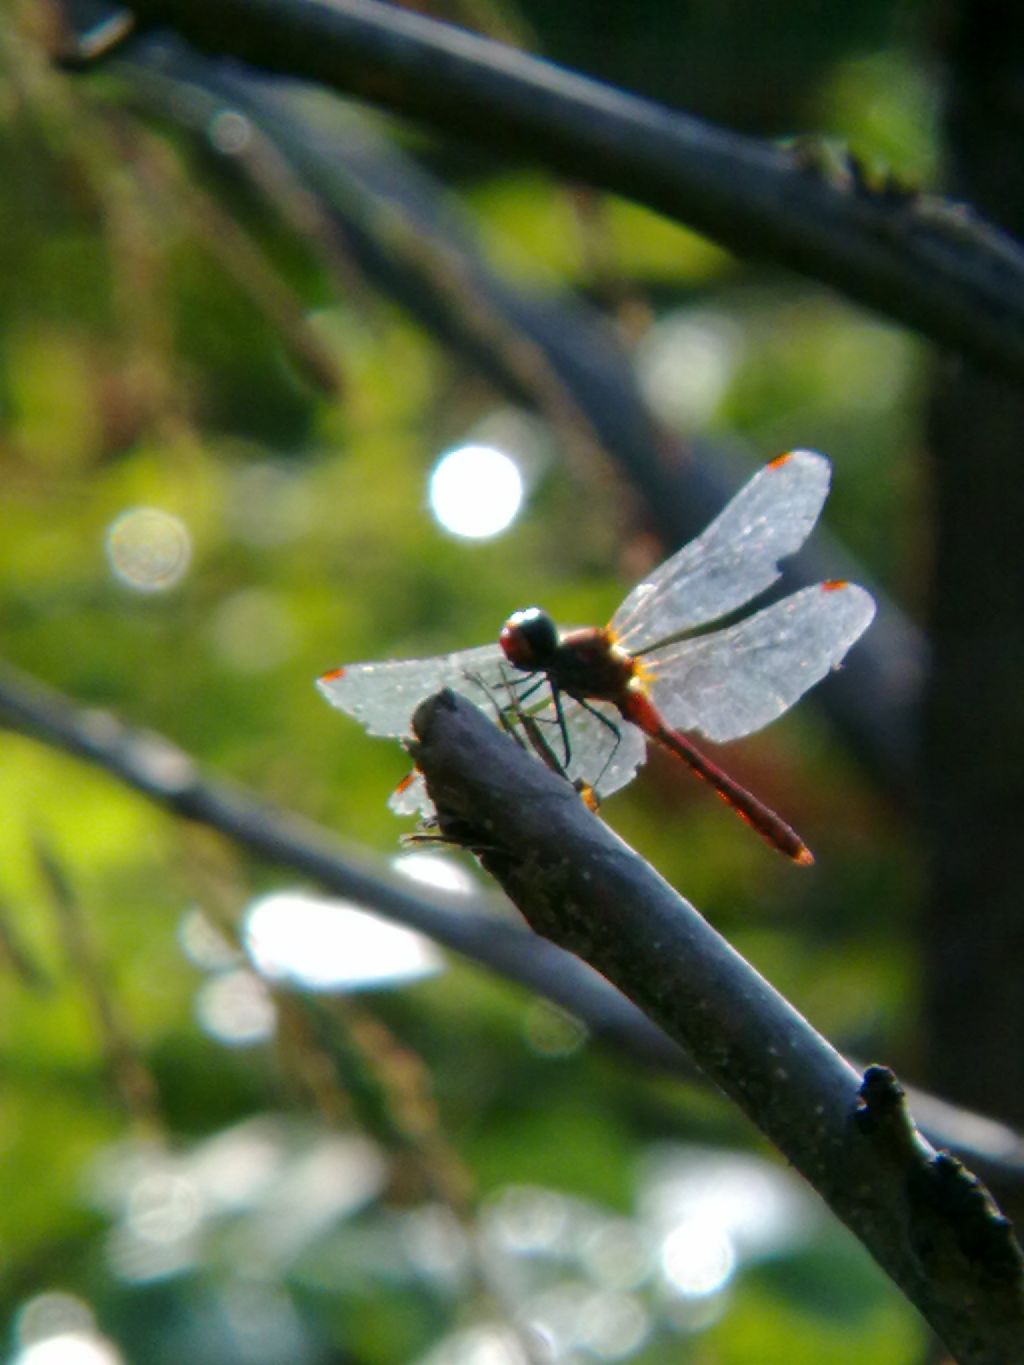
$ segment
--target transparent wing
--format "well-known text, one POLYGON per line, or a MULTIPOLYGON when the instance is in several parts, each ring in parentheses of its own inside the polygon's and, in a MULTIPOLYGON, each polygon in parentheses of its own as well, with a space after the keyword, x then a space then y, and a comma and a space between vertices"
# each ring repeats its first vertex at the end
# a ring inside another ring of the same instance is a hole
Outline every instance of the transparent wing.
POLYGON ((632 590, 609 623, 625 648, 634 654, 665 638, 721 618, 769 587, 779 576, 778 561, 796 551, 803 544, 818 519, 829 489, 830 465, 825 456, 799 449, 776 459, 759 471, 738 493, 701 535, 677 552, 632 590))
POLYGON ((428 793, 423 774, 416 768, 395 788, 388 800, 388 806, 397 816, 419 815, 425 819, 434 815, 435 809, 428 793))
MULTIPOLYGON (((399 737, 410 733, 410 718, 420 701, 447 685, 496 718, 498 708, 515 704, 528 678, 511 667, 497 644, 430 658, 353 664, 322 676, 316 685, 330 703, 358 720, 371 735, 399 737)), ((645 756, 645 742, 639 730, 622 720, 612 706, 596 704, 612 725, 607 727, 571 698, 563 699, 570 749, 566 775, 574 781, 580 778, 604 797, 630 782, 645 756)), ((562 737, 546 685, 526 704, 556 766, 565 763, 562 737)), ((388 805, 397 814, 430 816, 434 811, 422 775, 415 771, 393 792, 388 805)), ((531 740, 519 726, 524 745, 531 748, 531 740)), ((512 709, 510 723, 516 726, 512 709)))
MULTIPOLYGON (((548 754, 537 754, 538 758, 561 770, 570 781, 582 781, 595 790, 601 800, 629 783, 646 757, 646 741, 638 729, 621 718, 615 708, 605 703, 595 703, 593 707, 607 718, 608 724, 600 722, 594 714, 567 696, 562 702, 569 742, 569 760, 566 764, 562 735, 551 700, 530 712, 536 731, 548 754)), ((391 795, 387 804, 395 814, 431 816, 434 811, 422 774, 414 769, 391 795)), ((521 726, 516 726, 514 712, 509 715, 509 724, 527 749, 536 749, 535 744, 521 726)))
POLYGON ((837 666, 874 617, 876 605, 868 591, 849 583, 822 583, 791 595, 731 627, 667 647, 650 655, 652 700, 669 725, 682 731, 699 731, 715 742, 727 741, 760 729, 788 709, 802 694, 837 666))
MULTIPOLYGON (((609 724, 604 724, 591 712, 572 699, 565 697, 563 706, 570 743, 570 758, 565 772, 570 781, 581 780, 594 789, 601 800, 630 783, 646 756, 646 740, 639 729, 622 718, 613 706, 598 702, 592 703, 594 710, 605 716, 609 724)), ((552 753, 561 764, 564 760, 561 736, 557 726, 545 724, 545 735, 552 753)), ((545 722, 556 714, 550 704, 537 718, 545 722)))
MULTIPOLYGON (((431 658, 351 664, 319 678, 316 685, 330 703, 358 720, 370 735, 399 737, 410 733, 410 718, 420 701, 447 685, 496 718, 499 708, 512 707, 508 718, 527 748, 532 747, 528 733, 515 725, 515 706, 531 678, 511 668, 499 645, 490 645, 431 658)), ((546 683, 523 704, 528 710, 555 766, 563 767, 570 781, 583 780, 603 798, 630 782, 645 757, 646 743, 640 731, 620 717, 615 708, 602 702, 593 704, 611 722, 607 726, 573 699, 564 697, 563 706, 569 738, 569 761, 566 765, 562 737, 546 683)), ((396 814, 432 815, 433 808, 421 774, 415 771, 393 792, 388 804, 396 814)))
POLYGON ((497 643, 432 658, 361 663, 345 666, 318 679, 317 687, 330 703, 355 718, 373 736, 402 736, 410 733, 410 718, 420 701, 445 687, 450 687, 486 710, 495 698, 500 705, 507 697, 507 679, 512 669, 497 643))

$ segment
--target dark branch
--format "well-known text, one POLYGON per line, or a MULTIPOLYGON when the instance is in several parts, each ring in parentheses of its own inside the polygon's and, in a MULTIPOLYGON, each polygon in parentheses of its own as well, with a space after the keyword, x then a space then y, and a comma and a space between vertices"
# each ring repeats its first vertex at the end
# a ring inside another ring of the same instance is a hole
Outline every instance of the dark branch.
MULTIPOLYGON (((257 857, 286 867, 332 891, 430 936, 438 943, 565 1008, 583 1022, 594 1037, 648 1067, 692 1079, 695 1069, 685 1050, 582 960, 495 912, 495 905, 481 897, 474 901, 422 888, 415 892, 385 865, 351 849, 333 834, 203 774, 189 756, 162 736, 132 729, 108 713, 88 710, 8 667, 0 668, 0 724, 28 733, 49 745, 95 764, 167 810, 216 830, 257 857)), ((981 1163, 1007 1181, 1024 1177, 1024 1141, 1007 1126, 918 1092, 913 1102, 933 1138, 981 1163)))
POLYGON ((638 201, 694 227, 740 255, 774 260, 833 286, 856 300, 1017 379, 1024 375, 1024 255, 1012 239, 959 206, 885 186, 873 190, 847 168, 836 175, 814 151, 784 149, 715 128, 475 35, 376 0, 135 0, 132 7, 142 22, 168 24, 205 51, 237 57, 264 69, 318 81, 415 119, 436 130, 505 157, 523 158, 638 201))
POLYGON ((913 1127, 891 1073, 872 1067, 864 1079, 683 899, 585 807, 569 784, 515 745, 465 700, 448 691, 422 704, 415 716, 416 754, 445 830, 479 849, 482 859, 536 930, 588 961, 676 1040, 810 1182, 925 1316, 962 1364, 1014 1360, 1024 1333, 1024 1263, 1009 1226, 980 1184, 949 1156, 937 1154, 913 1127))

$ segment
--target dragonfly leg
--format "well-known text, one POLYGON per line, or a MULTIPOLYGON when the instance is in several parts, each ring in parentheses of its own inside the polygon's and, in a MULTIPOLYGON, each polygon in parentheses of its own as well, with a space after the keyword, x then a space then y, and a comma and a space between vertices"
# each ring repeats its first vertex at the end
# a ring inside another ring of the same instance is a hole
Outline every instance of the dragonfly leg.
MULTIPOLYGON (((614 738, 614 743, 596 780, 586 784, 595 795, 596 800, 600 782, 603 778, 617 751, 622 737, 620 728, 608 717, 591 704, 586 698, 573 693, 569 693, 581 708, 594 717, 611 732, 614 738)), ((562 738, 565 757, 565 770, 569 769, 571 763, 572 751, 562 700, 562 690, 552 682, 551 688, 556 712, 556 716, 562 738)))
MULTIPOLYGON (((537 674, 530 674, 521 680, 531 684, 516 697, 516 704, 520 706, 531 698, 547 681, 547 673, 541 672, 537 674)), ((520 679, 514 678, 505 684, 509 691, 513 691, 520 679)))
POLYGON ((523 702, 538 690, 539 683, 535 683, 522 694, 517 695, 515 687, 526 679, 521 678, 509 678, 503 671, 502 684, 512 700, 497 706, 498 721, 502 729, 524 749, 531 747, 553 771, 563 774, 562 768, 540 730, 539 721, 524 707, 523 702), (525 732, 526 740, 522 737, 525 732))
POLYGON ((560 771, 564 771, 562 764, 558 762, 540 731, 540 725, 558 723, 556 718, 531 715, 525 705, 549 680, 543 671, 539 676, 531 674, 524 678, 503 678, 504 684, 512 699, 502 709, 499 721, 506 730, 510 731, 517 724, 525 730, 532 745, 542 758, 560 771), (522 683, 528 684, 517 694, 516 687, 522 683))
MULTIPOLYGON (((500 700, 495 690, 480 674, 468 672, 465 675, 466 681, 472 683, 481 690, 494 711, 497 722, 508 733, 513 734, 507 720, 506 713, 509 708, 509 704, 500 700)), ((502 685, 507 692, 511 691, 512 683, 502 674, 502 685)))
POLYGON ((561 689, 552 683, 551 690, 556 713, 557 722, 562 741, 564 760, 564 770, 567 774, 571 759, 571 747, 561 694, 561 689))
MULTIPOLYGON (((523 729, 531 747, 551 771, 570 782, 589 810, 596 812, 599 805, 597 794, 591 785, 581 778, 571 779, 567 769, 571 756, 570 745, 559 690, 553 687, 552 691, 556 714, 554 718, 533 715, 517 701, 509 706, 508 710, 514 712, 516 721, 523 729), (542 724, 558 724, 560 728, 566 759, 563 765, 540 729, 542 724)), ((523 745, 522 739, 517 732, 514 737, 523 745)))
POLYGON ((599 791, 600 784, 614 758, 622 739, 622 733, 620 727, 609 717, 599 710, 585 699, 578 696, 574 698, 581 707, 608 728, 614 737, 614 743, 603 765, 600 773, 592 784, 594 791, 599 791))
POLYGON ((512 676, 502 669, 501 687, 511 700, 507 701, 501 700, 497 691, 479 673, 465 672, 465 679, 480 689, 494 711, 496 722, 508 733, 519 740, 509 719, 509 714, 520 719, 522 702, 534 693, 545 681, 544 675, 534 681, 535 674, 512 676), (515 688, 523 682, 532 684, 525 692, 517 696, 515 688))
POLYGON ((501 684, 512 700, 501 701, 494 689, 480 675, 466 674, 467 681, 471 681, 483 691, 494 711, 498 725, 524 749, 531 747, 552 771, 564 776, 566 771, 540 729, 541 723, 558 723, 552 718, 539 718, 530 714, 522 704, 538 691, 545 678, 533 680, 532 675, 512 677, 503 671, 501 684), (517 696, 516 688, 523 683, 533 683, 517 696))

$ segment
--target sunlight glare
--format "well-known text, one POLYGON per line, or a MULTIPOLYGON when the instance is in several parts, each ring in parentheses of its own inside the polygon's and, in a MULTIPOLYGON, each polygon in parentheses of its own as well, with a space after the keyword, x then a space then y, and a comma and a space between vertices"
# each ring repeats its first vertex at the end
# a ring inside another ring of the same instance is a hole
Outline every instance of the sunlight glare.
POLYGON ((260 898, 249 907, 245 918, 244 939, 254 965, 270 979, 283 980, 314 990, 350 990, 401 984, 435 974, 444 966, 440 954, 424 936, 384 920, 345 901, 311 896, 300 892, 278 892, 260 898))
POLYGON ((640 1198, 641 1214, 669 1237, 675 1228, 718 1228, 741 1261, 778 1254, 804 1242, 814 1221, 813 1206, 792 1177, 756 1156, 686 1146, 662 1148, 647 1159, 640 1198))
POLYGON ((441 1344, 426 1356, 419 1359, 418 1365, 530 1365, 519 1337, 514 1329, 503 1324, 479 1324, 455 1332, 444 1339, 441 1344))
POLYGON ((523 480, 518 465, 505 453, 491 446, 467 445, 448 451, 436 463, 429 479, 429 505, 438 523, 452 535, 472 539, 486 539, 496 536, 509 527, 519 512, 524 496, 523 480))
POLYGON ((736 1268, 736 1254, 731 1239, 721 1227, 712 1220, 691 1219, 677 1225, 664 1240, 661 1253, 662 1270, 670 1286, 676 1291, 688 1297, 704 1297, 718 1292, 729 1282, 736 1268))
POLYGON ((390 861, 394 870, 416 882, 441 890, 470 895, 476 888, 476 883, 471 873, 452 858, 442 853, 416 850, 397 855, 390 861))
POLYGON ((80 1332, 66 1332, 39 1340, 25 1347, 13 1357, 11 1365, 120 1365, 122 1358, 109 1341, 95 1334, 80 1332))

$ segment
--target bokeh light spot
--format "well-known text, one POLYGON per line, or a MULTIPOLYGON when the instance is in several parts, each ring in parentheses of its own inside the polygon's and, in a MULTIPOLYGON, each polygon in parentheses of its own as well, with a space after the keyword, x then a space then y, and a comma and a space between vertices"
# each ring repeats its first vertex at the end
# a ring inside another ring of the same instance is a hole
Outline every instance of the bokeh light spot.
POLYGON ((120 1365, 121 1357, 109 1341, 96 1335, 74 1332, 68 1332, 46 1338, 21 1349, 13 1358, 12 1365, 120 1365))
POLYGON ((23 1346, 52 1337, 73 1334, 90 1334, 96 1326, 92 1310, 86 1302, 66 1292, 51 1290, 37 1295, 22 1305, 16 1316, 16 1336, 23 1346))
POLYGON ((122 513, 109 527, 106 539, 106 550, 108 561, 115 576, 125 585, 139 592, 150 593, 165 591, 177 585, 185 575, 191 559, 191 539, 185 524, 177 517, 156 508, 138 507, 122 513))
POLYGON ((178 926, 179 943, 187 958, 203 970, 220 971, 240 964, 242 955, 237 947, 231 943, 212 921, 198 907, 192 906, 182 917, 178 926))
POLYGON ((429 480, 429 503, 436 520, 451 534, 465 538, 484 539, 498 535, 514 521, 523 501, 523 480, 518 465, 507 455, 494 447, 482 445, 466 445, 448 452, 437 461, 429 480))
POLYGON ((394 870, 421 884, 456 893, 471 894, 477 887, 471 872, 444 853, 413 850, 395 856, 390 862, 394 870))
POLYGON ((295 634, 292 618, 287 606, 279 595, 262 588, 252 587, 230 594, 210 616, 210 634, 213 648, 228 666, 242 673, 258 673, 271 670, 289 657, 294 648, 295 634))
POLYGON ((688 1297, 704 1297, 718 1292, 729 1282, 736 1268, 736 1254, 730 1237, 714 1221, 695 1220, 678 1224, 664 1240, 661 1252, 662 1270, 670 1287, 688 1297))
POLYGON ((814 1219, 814 1207, 793 1179, 758 1157, 685 1146, 663 1148, 649 1155, 641 1184, 640 1207, 645 1219, 669 1235, 673 1228, 718 1228, 729 1241, 739 1261, 779 1254, 805 1242, 814 1219))
POLYGON ((570 1245, 574 1239, 576 1229, 573 1202, 554 1191, 536 1186, 510 1186, 503 1190, 485 1207, 483 1221, 485 1240, 503 1253, 510 1255, 552 1255, 570 1245))
POLYGON ((639 1299, 632 1295, 622 1293, 603 1292, 590 1295, 585 1304, 578 1331, 579 1344, 601 1360, 618 1360, 628 1358, 640 1348, 651 1329, 650 1316, 639 1299))
POLYGON ((220 972, 206 982, 197 994, 195 1007, 197 1018, 205 1031, 220 1042, 230 1046, 244 1047, 263 1042, 273 1035, 276 1025, 276 1011, 265 986, 256 974, 243 969, 220 972))
POLYGON ((738 327, 723 314, 699 310, 680 310, 661 320, 644 339, 638 349, 636 361, 639 381, 652 408, 666 424, 677 430, 688 430, 713 418, 726 394, 742 355, 742 336, 738 327))
POLYGON ((588 1031, 585 1025, 574 1016, 545 1000, 537 999, 530 1003, 524 1017, 524 1031, 528 1045, 537 1054, 554 1059, 571 1056, 585 1046, 588 1036, 588 1031))
POLYGON ((211 119, 207 130, 210 141, 216 150, 226 155, 236 155, 248 150, 252 140, 252 127, 248 117, 234 110, 223 110, 211 119))
POLYGON ((434 946, 423 936, 339 900, 319 898, 293 891, 260 897, 246 912, 244 936, 252 961, 267 978, 288 980, 310 989, 348 990, 404 983, 436 973, 444 963, 434 946))

